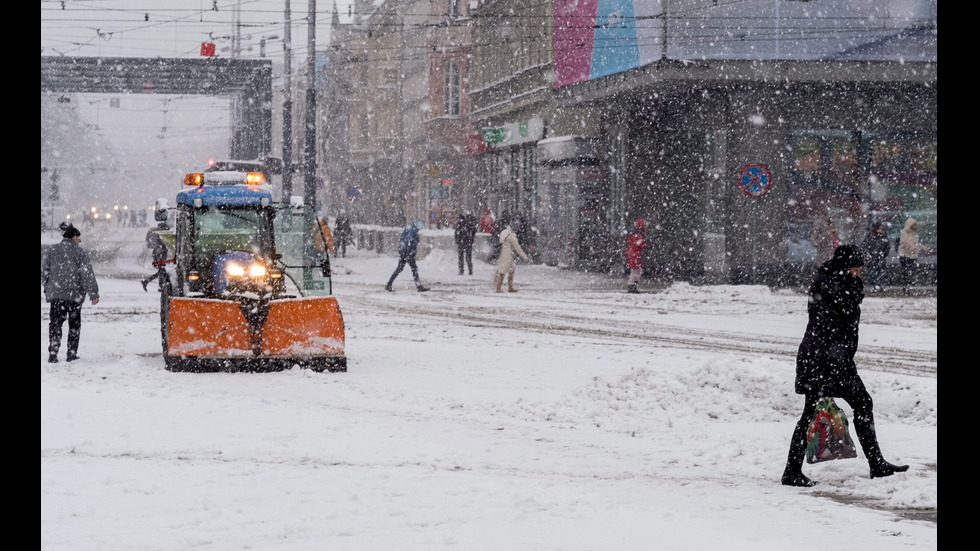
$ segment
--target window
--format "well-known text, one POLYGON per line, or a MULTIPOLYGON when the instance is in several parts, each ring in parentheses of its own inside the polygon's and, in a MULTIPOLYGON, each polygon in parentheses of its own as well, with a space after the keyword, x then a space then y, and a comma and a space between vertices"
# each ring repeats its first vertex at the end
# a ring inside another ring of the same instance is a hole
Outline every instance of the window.
POLYGON ((460 71, 458 65, 451 61, 447 63, 445 74, 444 101, 444 114, 450 116, 458 116, 460 113, 460 71))

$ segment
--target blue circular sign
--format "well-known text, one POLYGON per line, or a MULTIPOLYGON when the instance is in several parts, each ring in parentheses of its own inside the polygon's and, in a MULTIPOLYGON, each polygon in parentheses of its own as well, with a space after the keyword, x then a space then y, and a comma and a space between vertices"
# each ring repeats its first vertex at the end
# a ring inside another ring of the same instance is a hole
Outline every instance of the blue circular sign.
POLYGON ((741 170, 739 178, 739 183, 743 193, 752 197, 758 197, 767 193, 771 186, 772 181, 769 169, 763 164, 756 163, 747 165, 741 170))
POLYGON ((362 193, 357 186, 349 186, 346 191, 346 195, 350 202, 354 202, 360 198, 362 193))

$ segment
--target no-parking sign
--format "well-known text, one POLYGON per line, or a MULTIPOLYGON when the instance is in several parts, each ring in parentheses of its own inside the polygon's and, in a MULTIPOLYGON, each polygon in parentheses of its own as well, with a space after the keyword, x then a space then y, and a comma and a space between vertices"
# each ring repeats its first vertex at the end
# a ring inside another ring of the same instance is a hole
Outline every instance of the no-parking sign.
POLYGON ((346 194, 350 202, 352 203, 356 201, 361 197, 362 193, 357 186, 351 186, 346 189, 346 194))
POLYGON ((740 173, 739 180, 739 184, 743 192, 752 197, 758 197, 767 193, 771 186, 772 181, 769 169, 763 164, 755 163, 744 166, 740 173))

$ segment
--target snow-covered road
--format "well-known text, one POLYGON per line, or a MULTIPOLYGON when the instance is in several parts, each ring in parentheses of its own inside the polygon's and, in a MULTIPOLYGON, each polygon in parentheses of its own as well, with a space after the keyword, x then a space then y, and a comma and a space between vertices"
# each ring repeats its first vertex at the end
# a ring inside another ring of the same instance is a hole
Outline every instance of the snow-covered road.
POLYGON ((41 301, 41 548, 46 550, 307 549, 645 550, 649 549, 753 551, 826 548, 829 541, 864 550, 937 549, 937 298, 866 298, 858 364, 875 400, 879 436, 887 458, 911 464, 910 472, 872 481, 862 456, 803 467, 819 484, 812 489, 786 488, 777 483, 802 397, 793 394, 794 353, 806 323, 806 298, 794 291, 752 286, 645 285, 650 293, 626 295, 621 280, 538 266, 518 266, 518 293, 492 293, 489 265, 478 263, 476 276, 457 276, 454 253, 437 250, 419 264, 430 293, 416 293, 404 272, 390 294, 382 289, 396 261, 364 250, 335 262, 335 290, 347 324, 348 373, 317 373, 297 369, 267 374, 177 374, 166 372, 160 355, 157 299, 132 279, 101 278, 103 301, 83 311, 82 361, 47 365, 47 306, 41 301))

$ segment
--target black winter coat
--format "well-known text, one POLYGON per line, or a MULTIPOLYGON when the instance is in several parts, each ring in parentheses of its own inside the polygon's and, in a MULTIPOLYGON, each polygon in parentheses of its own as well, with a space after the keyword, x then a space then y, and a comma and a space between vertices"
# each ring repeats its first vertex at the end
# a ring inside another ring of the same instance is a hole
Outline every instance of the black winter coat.
POLYGON ((470 215, 460 215, 455 228, 454 236, 457 245, 462 248, 467 248, 472 247, 475 239, 475 235, 477 231, 475 219, 470 215))
POLYGON ((809 290, 808 323, 805 334, 798 351, 795 390, 797 394, 820 393, 827 396, 835 396, 837 389, 848 387, 858 375, 854 357, 857 349, 860 317, 860 305, 864 297, 862 280, 852 276, 840 258, 836 256, 821 266, 809 290))
POLYGON ((890 242, 888 236, 884 234, 878 233, 872 230, 870 231, 861 244, 862 249, 867 253, 872 264, 879 266, 883 266, 890 251, 890 242))

